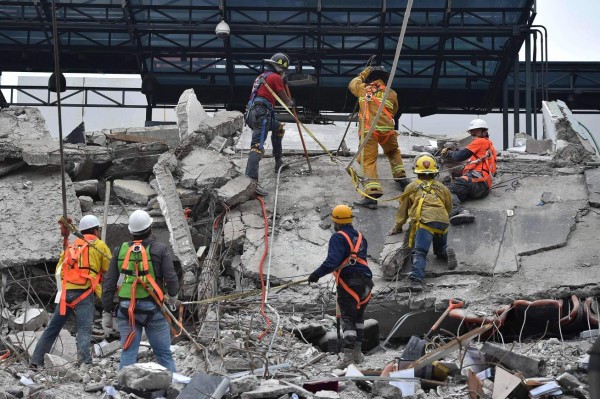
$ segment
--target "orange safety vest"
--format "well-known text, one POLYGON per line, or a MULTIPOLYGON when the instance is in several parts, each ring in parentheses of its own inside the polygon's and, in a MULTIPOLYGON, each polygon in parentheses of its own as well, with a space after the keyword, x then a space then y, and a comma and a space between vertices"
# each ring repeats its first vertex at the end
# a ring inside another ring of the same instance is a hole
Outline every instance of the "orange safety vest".
MULTIPOLYGON (((496 163, 497 153, 491 141, 488 137, 483 137, 476 140, 484 140, 483 142, 477 141, 482 144, 479 148, 476 148, 466 165, 464 165, 462 178, 474 183, 485 181, 490 189, 492 185, 492 175, 495 175, 496 171, 496 163), (469 172, 476 172, 482 176, 472 176, 467 173, 469 172), (479 158, 477 155, 479 153, 483 154, 479 158)), ((468 145, 467 148, 471 149, 468 145)))
POLYGON ((338 284, 356 300, 357 304, 357 309, 368 303, 373 293, 369 292, 365 299, 361 300, 357 293, 348 286, 343 280, 340 275, 343 268, 348 265, 352 265, 358 262, 363 265, 368 267, 368 261, 358 257, 358 253, 362 240, 362 234, 358 231, 358 238, 355 246, 353 244, 348 234, 342 231, 338 231, 348 242, 350 249, 350 256, 343 261, 338 269, 333 272, 337 285, 338 284))
POLYGON ((63 256, 62 271, 63 273, 61 297, 59 307, 60 315, 65 315, 67 307, 72 308, 92 293, 101 280, 101 271, 91 268, 89 262, 89 246, 88 242, 94 242, 97 238, 95 235, 85 234, 84 239, 78 238, 68 247, 63 256), (66 299, 67 283, 84 287, 89 281, 90 287, 71 303, 67 303, 66 299))
MULTIPOLYGON (((366 84, 366 93, 363 102, 364 106, 359 111, 359 115, 363 121, 363 131, 369 131, 372 121, 370 111, 369 101, 373 101, 377 108, 379 108, 381 104, 381 100, 375 95, 382 90, 380 84, 366 84)), ((383 145, 387 142, 394 132, 393 128, 384 133, 376 131, 377 125, 372 134, 373 134, 378 143, 383 145)), ((394 120, 393 116, 388 108, 384 106, 382 112, 388 117, 390 121, 394 120)))

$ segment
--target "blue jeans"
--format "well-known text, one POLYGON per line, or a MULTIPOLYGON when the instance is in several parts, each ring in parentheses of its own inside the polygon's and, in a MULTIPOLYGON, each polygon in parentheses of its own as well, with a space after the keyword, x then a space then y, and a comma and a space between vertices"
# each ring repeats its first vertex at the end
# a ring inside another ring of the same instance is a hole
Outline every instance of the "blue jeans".
MULTIPOLYGON (((76 305, 74 309, 67 307, 65 316, 60 316, 59 304, 57 304, 51 320, 42 335, 38 341, 31 359, 31 363, 40 366, 44 364, 44 355, 50 352, 61 330, 71 313, 75 310, 77 328, 76 339, 78 355, 78 362, 92 364, 92 359, 90 351, 92 329, 95 309, 93 301, 94 294, 92 293, 76 305)), ((79 297, 85 290, 66 290, 66 299, 68 303, 73 301, 79 297)))
POLYGON ((259 170, 259 163, 264 152, 263 145, 270 130, 271 132, 271 141, 273 148, 273 156, 277 159, 282 158, 282 141, 283 137, 275 133, 279 128, 280 122, 275 119, 272 110, 272 106, 266 104, 262 102, 256 101, 249 111, 246 122, 249 127, 253 130, 251 142, 251 150, 249 153, 245 174, 254 180, 258 180, 259 170))
MULTIPOLYGON (((123 349, 120 361, 120 369, 126 366, 134 364, 137 362, 138 351, 142 335, 142 329, 144 328, 154 354, 158 363, 173 372, 177 372, 170 348, 171 339, 169 324, 160 311, 153 314, 153 316, 149 323, 144 327, 142 327, 147 315, 140 313, 136 313, 135 335, 130 345, 127 349, 123 349)), ((132 329, 127 316, 119 309, 117 319, 120 335, 121 347, 123 347, 128 336, 132 329)), ((158 307, 154 302, 147 300, 138 300, 136 304, 136 310, 151 311, 158 309, 158 307)), ((122 300, 119 306, 126 311, 130 303, 130 300, 122 300)))
MULTIPOLYGON (((415 233, 412 264, 412 280, 421 281, 425 278, 425 268, 427 261, 426 256, 433 241, 433 250, 435 255, 441 255, 445 254, 447 243, 447 233, 442 235, 434 234, 420 227, 415 233)), ((445 230, 448 226, 448 224, 439 222, 431 222, 426 224, 434 229, 445 230)))

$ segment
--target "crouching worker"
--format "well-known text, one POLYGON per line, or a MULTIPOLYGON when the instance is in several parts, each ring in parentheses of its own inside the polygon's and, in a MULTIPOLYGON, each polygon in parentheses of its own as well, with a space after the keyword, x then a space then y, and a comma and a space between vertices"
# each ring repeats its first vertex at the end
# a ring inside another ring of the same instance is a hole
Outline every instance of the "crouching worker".
POLYGON ((118 296, 117 321, 121 339, 122 353, 120 361, 120 368, 136 363, 143 328, 144 329, 157 362, 175 373, 176 369, 170 348, 171 338, 169 324, 161 311, 165 300, 172 309, 176 306, 179 283, 169 248, 164 244, 155 240, 152 236, 152 219, 148 213, 142 210, 136 210, 130 215, 128 228, 132 236, 132 241, 122 243, 120 247, 115 248, 103 286, 102 302, 104 310, 103 325, 112 323, 113 300, 116 290, 118 296), (165 290, 168 296, 164 295, 165 290))
POLYGON ((336 280, 337 290, 337 303, 339 307, 343 327, 344 349, 344 358, 339 367, 344 368, 352 363, 357 364, 361 363, 364 358, 361 351, 364 338, 364 314, 367 304, 371 297, 371 292, 373 287, 372 274, 367 262, 367 241, 352 225, 353 213, 347 205, 338 205, 332 210, 331 217, 336 231, 329 240, 328 253, 326 260, 308 278, 308 283, 315 283, 326 274, 332 273, 336 280))
POLYGON ((433 253, 439 258, 446 260, 450 270, 457 267, 456 255, 452 247, 447 246, 447 235, 449 223, 449 214, 452 209, 452 197, 448 188, 435 178, 439 172, 435 161, 431 156, 423 155, 416 160, 414 169, 417 179, 408 185, 400 198, 400 205, 395 218, 395 225, 389 235, 400 233, 406 221, 410 216, 410 227, 408 245, 412 250, 412 267, 411 280, 409 288, 414 291, 421 291, 425 274, 425 268, 427 261, 426 256, 433 241, 433 253))
POLYGON ((90 349, 95 308, 94 303, 94 293, 99 289, 103 274, 107 272, 111 255, 108 246, 100 239, 101 231, 99 219, 92 215, 86 215, 80 220, 78 228, 84 238, 77 238, 60 256, 57 266, 60 270, 61 284, 60 301, 47 328, 39 339, 31 359, 31 366, 36 367, 44 365, 44 355, 50 352, 52 347, 62 328, 72 312, 76 314, 77 332, 76 336, 78 359, 79 363, 92 364, 90 349))

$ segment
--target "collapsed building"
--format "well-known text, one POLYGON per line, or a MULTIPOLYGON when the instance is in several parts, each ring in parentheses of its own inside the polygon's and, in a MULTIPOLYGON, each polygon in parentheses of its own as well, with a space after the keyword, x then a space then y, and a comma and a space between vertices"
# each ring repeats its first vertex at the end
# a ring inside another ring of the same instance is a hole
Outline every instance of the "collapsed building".
MULTIPOLYGON (((66 211, 77 222, 84 214, 95 214, 105 223, 106 242, 112 248, 129 238, 127 216, 135 209, 147 209, 154 219, 153 230, 158 239, 171 245, 182 285, 182 295, 188 303, 182 315, 186 331, 191 331, 191 341, 181 340, 173 347, 180 377, 141 362, 135 369, 116 374, 119 341, 106 342, 96 327, 98 361, 87 374, 73 372, 74 337, 66 330, 50 356, 51 372, 27 372, 27 361, 51 313, 56 284, 53 271, 63 244, 58 221, 63 212, 59 142, 51 138, 41 114, 34 108, 9 108, 0 112, 0 272, 2 274, 2 361, 7 369, 0 373, 5 397, 70 397, 99 391, 183 398, 196 387, 212 387, 205 397, 494 397, 529 394, 534 388, 547 386, 546 395, 560 390, 571 397, 586 397, 586 356, 598 331, 600 274, 597 272, 599 252, 596 232, 600 231, 600 171, 597 169, 599 149, 592 136, 561 101, 544 103, 544 138, 541 141, 518 133, 512 146, 498 158, 498 176, 486 200, 473 201, 468 206, 477 217, 477 223, 452 227, 448 242, 456 249, 459 263, 457 269, 447 270, 442 262, 431 258, 427 270, 427 285, 422 293, 402 292, 398 288, 411 269, 403 235, 387 236, 397 208, 397 200, 383 203, 377 210, 355 209, 355 225, 369 240, 369 264, 375 275, 374 298, 367 309, 366 352, 370 353, 360 370, 339 371, 335 378, 330 375, 339 357, 336 355, 335 297, 332 278, 310 286, 298 284, 324 260, 331 231, 330 209, 359 197, 344 167, 349 157, 337 157, 337 163, 314 142, 307 140, 310 163, 302 156, 299 135, 288 125, 283 147, 290 169, 275 174, 271 157, 262 160, 261 181, 271 194, 262 205, 254 198, 252 181, 243 174, 251 132, 244 128, 243 115, 235 110, 207 115, 192 90, 185 91, 176 107, 178 125, 85 132, 77 144, 64 144, 66 211), (444 333, 432 341, 427 356, 408 359, 412 375, 368 378, 402 355, 402 348, 388 342, 423 335, 448 305, 448 300, 461 297, 468 307, 452 309, 442 325, 444 333)), ((411 166, 411 158, 423 150, 435 151, 449 141, 464 145, 468 137, 436 137, 414 132, 402 134, 399 140, 403 155, 411 166)), ((322 126, 313 130, 327 149, 337 148, 344 130, 334 126, 322 126)), ((397 193, 382 167, 386 193, 397 193)), ((350 151, 358 147, 357 139, 350 134, 345 141, 350 151)), ((140 361, 153 359, 148 347, 140 354, 140 361)))

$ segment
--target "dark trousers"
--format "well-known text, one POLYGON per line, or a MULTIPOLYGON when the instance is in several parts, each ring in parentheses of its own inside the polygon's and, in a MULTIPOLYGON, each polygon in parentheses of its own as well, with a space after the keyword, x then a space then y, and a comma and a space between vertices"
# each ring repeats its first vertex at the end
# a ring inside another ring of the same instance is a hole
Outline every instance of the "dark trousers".
POLYGON ((270 130, 271 132, 271 141, 273 148, 273 156, 277 159, 282 157, 282 141, 283 135, 279 135, 275 133, 279 128, 280 124, 275 118, 271 107, 264 103, 256 101, 248 112, 246 123, 253 131, 251 142, 251 149, 248 158, 245 174, 254 180, 258 180, 259 170, 259 163, 264 153, 264 143, 270 130))
POLYGON ((464 209, 462 202, 469 199, 480 199, 486 197, 489 193, 489 189, 487 183, 483 181, 474 183, 462 178, 457 178, 446 185, 452 194, 452 201, 453 207, 449 216, 451 217, 456 215, 463 211, 464 209))
MULTIPOLYGON (((355 343, 362 343, 364 339, 364 312, 367 304, 362 305, 358 310, 356 300, 338 283, 337 291, 338 299, 337 299, 341 314, 342 326, 344 333, 344 348, 354 348, 355 343)), ((342 276, 344 281, 361 299, 366 298, 373 288, 373 283, 371 278, 361 273, 355 273, 342 276)))

